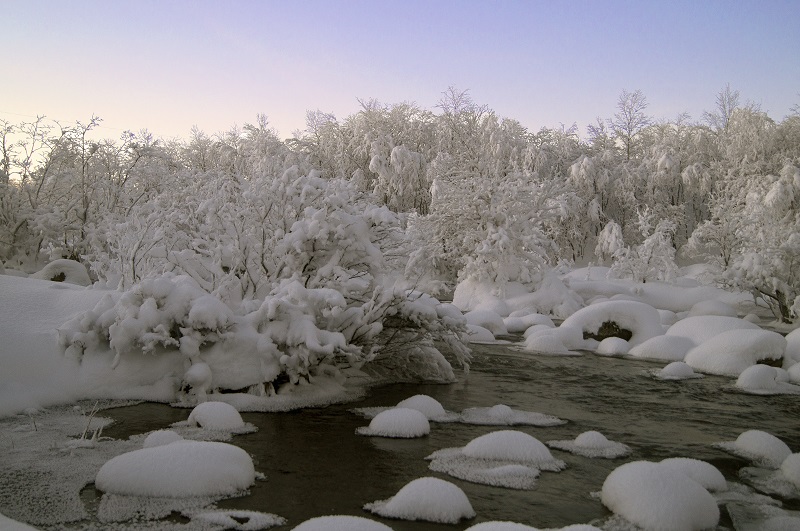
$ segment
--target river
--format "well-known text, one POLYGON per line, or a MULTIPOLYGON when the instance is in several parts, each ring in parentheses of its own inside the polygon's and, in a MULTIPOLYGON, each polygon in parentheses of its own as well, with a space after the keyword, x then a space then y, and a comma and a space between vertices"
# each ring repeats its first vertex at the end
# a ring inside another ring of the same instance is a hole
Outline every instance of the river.
MULTIPOLYGON (((712 446, 714 442, 731 441, 744 431, 757 428, 781 438, 794 451, 800 450, 800 399, 796 396, 756 396, 735 392, 733 379, 713 376, 683 381, 660 381, 647 376, 647 371, 667 364, 589 354, 576 357, 540 356, 518 351, 506 345, 475 345, 471 372, 452 385, 398 384, 372 389, 363 401, 285 413, 244 413, 242 419, 259 427, 256 433, 236 436, 232 442, 252 454, 257 470, 268 478, 255 484, 249 496, 221 501, 219 508, 262 511, 288 518, 287 530, 311 517, 334 514, 348 514, 375 517, 361 510, 365 503, 389 498, 411 480, 430 474, 454 482, 465 491, 479 517, 455 526, 384 519, 395 530, 463 529, 483 520, 509 520, 541 528, 560 527, 606 517, 609 511, 590 493, 599 491, 608 473, 628 460, 658 460, 669 457, 690 457, 707 461, 719 468, 729 481, 736 481, 737 470, 749 463, 712 446), (559 473, 543 472, 534 491, 519 491, 474 484, 430 472, 424 457, 441 448, 463 446, 477 436, 502 428, 451 423, 432 423, 431 435, 417 439, 390 439, 355 435, 355 429, 370 422, 350 411, 354 407, 389 406, 416 394, 429 394, 451 411, 505 404, 517 409, 547 413, 569 422, 555 427, 514 427, 542 441, 572 439, 584 431, 595 430, 632 448, 633 454, 621 460, 589 459, 552 449, 554 456, 567 462, 569 468, 559 473)), ((104 434, 116 438, 163 428, 186 417, 188 412, 155 403, 105 410, 103 415, 117 420, 104 434)), ((800 510, 800 500, 783 500, 785 509, 800 510)))

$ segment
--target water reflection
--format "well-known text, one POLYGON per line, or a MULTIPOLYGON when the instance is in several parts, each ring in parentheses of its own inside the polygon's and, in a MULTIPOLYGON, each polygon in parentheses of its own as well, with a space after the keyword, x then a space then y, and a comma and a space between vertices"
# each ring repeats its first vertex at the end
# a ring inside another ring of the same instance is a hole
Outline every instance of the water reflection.
MULTIPOLYGON (((243 419, 259 427, 258 433, 237 436, 232 442, 249 452, 268 481, 258 482, 250 496, 219 502, 220 508, 254 510, 278 514, 289 520, 288 529, 311 517, 333 514, 368 515, 361 508, 366 503, 390 497, 409 481, 432 474, 424 457, 441 448, 463 446, 472 439, 500 427, 432 423, 431 435, 418 439, 382 439, 355 435, 355 429, 370 422, 348 411, 354 407, 389 406, 416 394, 429 394, 451 411, 503 403, 514 408, 550 414, 569 421, 566 425, 547 427, 514 427, 541 440, 570 439, 587 430, 598 430, 611 439, 629 445, 634 452, 622 460, 588 459, 553 449, 554 456, 567 462, 569 468, 559 473, 543 472, 534 491, 516 491, 468 483, 441 475, 464 489, 479 517, 456 526, 391 520, 385 522, 396 530, 463 529, 479 521, 510 520, 541 528, 560 527, 607 516, 606 508, 589 494, 598 491, 609 472, 627 460, 658 460, 668 457, 691 457, 712 462, 732 481, 745 462, 710 446, 715 442, 732 440, 747 429, 760 429, 778 436, 794 450, 800 450, 800 403, 795 396, 754 396, 733 392, 731 379, 711 376, 696 380, 664 382, 644 376, 645 371, 665 364, 590 355, 579 357, 536 356, 499 345, 476 346, 472 372, 454 385, 393 385, 373 390, 367 398, 358 403, 286 413, 244 413, 243 419)), ((121 423, 105 432, 118 438, 164 427, 187 416, 188 412, 150 403, 106 412, 121 423)), ((784 508, 800 510, 800 501, 785 501, 784 508)))

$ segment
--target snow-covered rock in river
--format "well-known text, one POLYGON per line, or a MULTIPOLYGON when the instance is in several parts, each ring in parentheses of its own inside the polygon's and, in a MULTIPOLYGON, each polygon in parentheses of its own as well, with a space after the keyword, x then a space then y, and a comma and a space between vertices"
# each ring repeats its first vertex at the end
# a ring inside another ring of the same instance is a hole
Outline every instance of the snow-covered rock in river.
POLYGON ((759 326, 753 323, 733 317, 719 316, 697 316, 693 317, 688 317, 679 321, 673 325, 667 330, 666 335, 683 337, 691 340, 695 345, 699 345, 708 340, 721 333, 733 330, 761 330, 759 326))
POLYGON ((484 407, 468 408, 461 412, 461 421, 467 424, 485 425, 508 426, 518 425, 549 426, 561 425, 567 422, 554 416, 541 413, 513 409, 507 405, 501 404, 490 407, 484 407))
POLYGON ((579 328, 585 334, 596 336, 605 323, 615 323, 620 329, 629 331, 632 335, 628 341, 631 347, 635 346, 653 337, 664 334, 660 315, 656 309, 646 304, 633 301, 607 301, 594 304, 577 311, 563 322, 561 326, 579 328))
POLYGON ((737 317, 737 312, 735 308, 724 302, 712 299, 712 300, 699 301, 692 306, 688 313, 688 317, 713 315, 718 316, 737 317))
POLYGON ((464 314, 464 317, 469 325, 474 325, 479 326, 488 330, 494 335, 504 335, 508 333, 503 319, 498 313, 487 310, 474 310, 464 314))
POLYGON ((240 429, 245 427, 245 424, 237 410, 229 404, 222 402, 205 402, 196 406, 191 412, 187 421, 188 425, 193 426, 199 426, 205 429, 227 431, 240 429))
POLYGON ((769 360, 781 360, 784 354, 786 346, 786 341, 783 336, 775 332, 765 330, 741 329, 733 329, 715 335, 689 351, 683 360, 696 370, 713 374, 738 377, 744 370, 760 361, 769 360))
POLYGON ((366 518, 357 516, 341 515, 332 515, 330 516, 323 516, 310 519, 293 528, 293 531, 392 531, 392 528, 380 522, 366 518))
POLYGON ((728 487, 727 483, 722 473, 714 466, 707 462, 697 459, 677 457, 664 459, 659 464, 683 473, 711 492, 719 492, 726 491, 728 487))
POLYGON ((389 409, 380 413, 373 418, 368 427, 360 427, 356 429, 356 433, 362 435, 395 438, 414 438, 423 436, 430 433, 430 425, 425 414, 415 409, 400 407, 389 409))
POLYGON ((567 451, 584 457, 613 459, 626 456, 631 452, 631 448, 624 444, 607 439, 605 435, 597 431, 588 431, 580 434, 573 440, 556 440, 546 442, 549 447, 567 451))
POLYGON ((454 524, 463 519, 475 518, 476 514, 467 497, 461 489, 452 483, 434 477, 424 477, 413 480, 402 488, 391 498, 366 504, 364 509, 383 517, 407 520, 420 520, 448 524, 454 524))
POLYGON ((661 335, 652 338, 630 349, 628 354, 635 357, 668 361, 680 361, 684 360, 686 353, 696 345, 691 339, 685 337, 668 335, 661 335))
POLYGON ((156 430, 147 435, 142 445, 145 448, 160 446, 172 443, 178 441, 184 440, 182 436, 174 431, 170 430, 156 430))
POLYGON ((131 496, 178 498, 205 496, 232 495, 249 487, 255 482, 255 473, 252 460, 245 450, 222 442, 192 441, 185 440, 125 453, 108 460, 100 469, 95 480, 96 488, 107 493, 131 496))
POLYGON ((637 461, 623 464, 610 473, 604 482, 601 493, 601 501, 613 512, 644 529, 664 531, 684 531, 710 529, 717 525, 720 515, 719 509, 713 496, 699 483, 674 467, 646 461, 637 461))
POLYGON ((627 341, 618 337, 609 337, 602 340, 595 350, 596 354, 607 355, 624 355, 628 353, 630 347, 627 341))
POLYGON ((792 452, 788 445, 770 433, 759 430, 748 430, 739 435, 735 441, 718 443, 714 446, 751 461, 758 466, 766 468, 777 469, 792 452))
POLYGON ((687 363, 680 361, 676 361, 669 364, 663 368, 651 371, 651 374, 657 378, 663 380, 681 380, 698 378, 702 378, 704 376, 695 372, 687 363))

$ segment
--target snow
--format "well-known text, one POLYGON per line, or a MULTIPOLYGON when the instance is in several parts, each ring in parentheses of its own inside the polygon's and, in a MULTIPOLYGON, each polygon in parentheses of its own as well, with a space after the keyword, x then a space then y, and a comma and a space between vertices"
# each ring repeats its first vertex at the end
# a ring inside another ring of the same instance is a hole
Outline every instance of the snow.
POLYGON ((550 467, 560 471, 564 464, 554 458, 544 444, 529 434, 513 430, 502 430, 492 432, 476 438, 469 442, 462 450, 462 454, 470 458, 509 461, 517 461, 535 464, 541 468, 550 467))
MULTIPOLYGON (((738 377, 746 369, 762 360, 780 360, 783 356, 786 346, 786 341, 783 336, 775 332, 764 330, 744 329, 740 328, 722 332, 708 339, 687 353, 684 361, 696 370, 713 374, 738 377)), ((711 317, 704 317, 700 319, 708 319, 711 317)), ((722 316, 717 319, 727 319, 722 316)))
POLYGON ((256 479, 252 459, 245 451, 235 446, 221 442, 193 441, 186 440, 124 453, 109 460, 100 469, 95 480, 96 487, 103 492, 130 496, 180 498, 205 496, 232 495, 251 486, 256 479))
POLYGON ((795 364, 800 363, 800 327, 788 333, 785 337, 787 344, 785 354, 785 363, 784 368, 788 369, 795 364))
POLYGON ((766 468, 777 469, 792 452, 786 444, 772 434, 759 430, 748 430, 739 435, 735 441, 717 443, 715 446, 728 452, 754 462, 758 466, 766 468))
POLYGON ((683 361, 688 351, 695 346, 694 341, 685 337, 670 335, 660 335, 652 338, 630 349, 628 354, 634 357, 667 361, 683 361))
POLYGON ((559 338, 558 335, 554 334, 548 330, 540 333, 536 333, 532 334, 526 338, 524 345, 525 350, 532 352, 551 355, 579 355, 569 350, 559 338))
POLYGON ((631 453, 631 448, 624 444, 607 439, 605 435, 597 431, 591 430, 580 434, 573 440, 556 440, 546 442, 549 447, 567 451, 574 454, 590 458, 601 458, 612 459, 626 456, 631 453))
POLYGON ((711 492, 719 492, 726 491, 728 487, 727 483, 722 473, 714 466, 704 461, 690 458, 677 457, 662 460, 659 464, 665 466, 682 473, 697 482, 703 487, 711 492))
POLYGON ((228 431, 239 430, 245 427, 245 424, 237 410, 232 406, 223 402, 204 402, 196 406, 191 412, 187 421, 188 425, 193 426, 199 426, 205 429, 213 430, 228 431))
POLYGON ((693 369, 687 364, 681 361, 677 361, 669 364, 663 368, 656 370, 651 373, 657 378, 663 380, 680 380, 702 378, 703 375, 695 373, 693 369))
POLYGON ((535 325, 543 325, 552 328, 555 326, 551 318, 545 315, 525 310, 519 310, 514 312, 503 320, 509 334, 519 334, 523 333, 531 327, 535 325))
POLYGON ((395 438, 415 438, 430 434, 430 425, 425 414, 415 409, 401 407, 397 407, 382 412, 375 416, 368 427, 361 427, 356 429, 356 433, 360 435, 375 436, 395 438))
POLYGON ((609 337, 601 340, 595 351, 597 354, 606 355, 626 355, 629 351, 629 342, 623 339, 616 337, 609 337))
POLYGON ((581 329, 585 333, 596 334, 604 322, 614 322, 622 329, 630 330, 633 334, 629 341, 631 347, 638 345, 651 338, 663 334, 660 315, 656 309, 646 304, 632 301, 607 301, 594 304, 579 310, 563 321, 561 327, 573 327, 581 329))
POLYGON ((800 393, 800 386, 793 385, 785 382, 786 377, 780 369, 761 364, 756 364, 745 369, 739 376, 736 382, 736 387, 748 393, 765 395, 778 394, 796 394, 800 393))
POLYGON ((495 342, 495 337, 489 329, 473 324, 467 324, 467 334, 468 338, 471 343, 491 343, 495 342))
POLYGON ((472 526, 466 529, 466 531, 537 531, 537 528, 517 523, 504 521, 490 521, 488 522, 483 522, 472 526))
POLYGON ((212 511, 203 511, 191 514, 191 521, 196 523, 209 524, 216 526, 220 526, 224 529, 228 529, 242 531, 257 531, 287 524, 286 519, 276 515, 246 510, 214 510, 212 511))
POLYGON ((461 520, 474 518, 476 514, 464 492, 454 484, 434 477, 424 477, 413 480, 402 488, 392 497, 387 500, 378 501, 364 505, 364 509, 383 517, 407 520, 422 520, 438 523, 455 524, 461 520))
POLYGON ((780 467, 780 470, 786 479, 792 483, 798 489, 800 489, 800 453, 793 453, 785 458, 780 467))
POLYGON ((147 448, 165 445, 178 441, 185 440, 182 436, 176 432, 171 430, 157 430, 148 434, 142 444, 143 448, 147 448))
POLYGON ((464 314, 464 317, 469 325, 475 325, 487 329, 494 335, 504 335, 509 334, 507 330, 502 317, 496 312, 489 310, 473 310, 464 314))
POLYGON ((37 531, 37 528, 28 525, 11 519, 7 517, 0 513, 0 529, 7 531, 37 531))
POLYGON ((682 531, 707 529, 715 527, 719 521, 720 513, 714 498, 704 487, 681 471, 669 465, 644 461, 635 461, 620 466, 610 473, 603 484, 601 492, 601 501, 613 512, 642 528, 655 531, 682 531))
POLYGON ((59 277, 63 278, 62 282, 82 286, 89 286, 92 282, 87 271, 85 266, 79 262, 67 259, 57 259, 50 262, 39 271, 29 276, 29 278, 51 281, 58 281, 59 277))
POLYGON ((688 317, 713 315, 718 316, 737 317, 737 312, 735 308, 729 304, 718 300, 706 300, 695 303, 688 312, 688 317))
POLYGON ((462 411, 461 416, 461 422, 468 424, 483 425, 496 425, 503 426, 526 425, 541 426, 539 427, 561 425, 567 422, 554 416, 541 413, 513 409, 506 405, 502 404, 498 404, 490 407, 484 407, 468 408, 462 411))
POLYGON ((351 411, 370 419, 383 412, 395 408, 404 408, 416 410, 422 413, 429 421, 442 422, 453 422, 460 419, 460 414, 445 410, 441 403, 429 395, 419 394, 400 401, 396 406, 390 407, 370 407, 356 408, 351 411))
POLYGON ((344 515, 334 515, 330 516, 323 516, 310 519, 293 528, 294 531, 391 531, 392 528, 382 523, 364 517, 344 515))
POLYGON ((699 345, 719 334, 732 330, 760 330, 761 328, 754 323, 733 317, 719 316, 697 316, 693 317, 688 317, 679 321, 668 329, 666 334, 670 336, 675 336, 687 338, 693 341, 695 345, 699 345))

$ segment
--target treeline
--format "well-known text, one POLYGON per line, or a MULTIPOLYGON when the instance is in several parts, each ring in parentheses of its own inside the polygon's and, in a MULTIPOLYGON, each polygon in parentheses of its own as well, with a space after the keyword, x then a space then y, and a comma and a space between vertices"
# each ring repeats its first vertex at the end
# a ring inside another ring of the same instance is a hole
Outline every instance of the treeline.
POLYGON ((15 124, 0 121, 0 257, 6 268, 33 269, 44 260, 66 257, 85 262, 97 278, 131 284, 151 272, 185 267, 177 256, 178 249, 224 264, 223 271, 243 275, 247 269, 235 255, 261 241, 262 262, 271 251, 262 245, 270 238, 249 230, 274 209, 305 208, 302 188, 261 209, 252 207, 256 194, 275 189, 263 183, 281 178, 290 167, 294 174, 347 183, 347 201, 365 201, 397 214, 404 241, 384 248, 387 268, 428 286, 450 286, 469 276, 499 282, 511 280, 534 283, 560 261, 610 261, 641 281, 667 277, 676 251, 718 264, 718 281, 764 298, 785 321, 797 317, 800 301, 800 111, 776 122, 755 105, 740 102, 738 92, 726 87, 717 96, 715 108, 695 121, 685 114, 668 121, 648 116, 646 97, 639 91, 621 93, 612 117, 598 120, 581 136, 575 126, 530 132, 514 119, 502 118, 461 91, 448 88, 434 112, 409 103, 387 105, 374 101, 361 102, 361 111, 342 119, 317 111, 308 113, 305 131, 283 142, 262 115, 255 123, 212 136, 195 129, 186 140, 160 140, 145 132, 125 132, 119 139, 98 141, 88 138, 100 120, 64 125, 41 119, 15 124), (237 246, 223 243, 239 237, 237 246), (643 244, 658 240, 662 247, 643 244))

